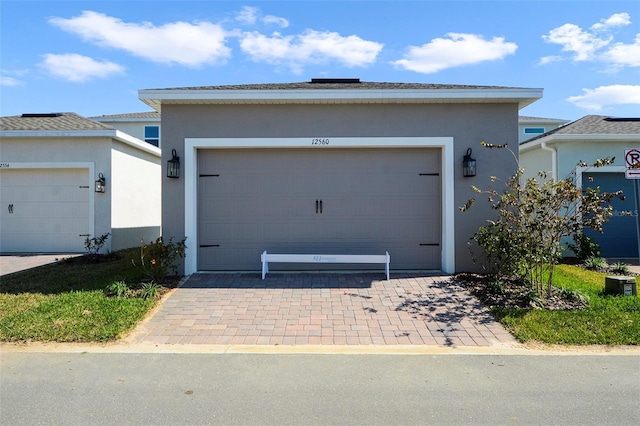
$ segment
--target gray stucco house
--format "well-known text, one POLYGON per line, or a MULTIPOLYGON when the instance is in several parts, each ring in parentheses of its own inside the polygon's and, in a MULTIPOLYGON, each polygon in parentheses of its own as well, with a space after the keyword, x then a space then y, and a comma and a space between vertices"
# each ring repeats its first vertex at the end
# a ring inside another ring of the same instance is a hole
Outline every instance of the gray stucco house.
MULTIPOLYGON (((471 185, 488 186, 491 175, 508 178, 517 167, 510 153, 480 148, 480 141, 500 143, 518 140, 518 110, 541 98, 543 89, 454 85, 361 82, 357 79, 317 79, 301 83, 195 87, 140 90, 139 98, 161 114, 162 163, 166 165, 174 150, 181 163, 180 178, 162 177, 162 225, 164 237, 188 238, 184 273, 189 274, 200 271, 260 271, 260 252, 315 254, 391 254, 391 270, 441 270, 449 273, 475 269, 466 242, 492 212, 483 202, 464 214, 457 209, 474 195, 471 185), (477 176, 463 178, 463 158, 470 148, 477 163, 477 176)), ((318 265, 279 264, 280 269, 318 269, 318 265)))
POLYGON ((574 174, 578 187, 600 187, 602 191, 613 192, 621 190, 627 195, 625 200, 613 199, 614 216, 604 225, 602 234, 591 231, 584 232, 599 243, 604 257, 617 258, 636 258, 638 254, 636 224, 637 211, 635 211, 633 181, 625 178, 625 151, 632 149, 640 149, 640 118, 611 117, 598 115, 588 115, 577 120, 520 144, 520 162, 525 171, 525 178, 536 177, 539 171, 547 172, 551 178, 562 179, 574 174), (585 168, 576 166, 580 161, 590 164, 601 158, 616 157, 613 165, 596 168, 585 168), (636 216, 624 216, 622 211, 632 211, 636 216))
POLYGON ((81 253, 85 251, 84 242, 87 236, 94 237, 112 233, 102 249, 106 251, 138 246, 142 237, 146 241, 160 237, 161 174, 160 149, 114 128, 73 113, 61 113, 27 114, 0 118, 0 253, 81 253), (96 183, 104 178, 104 185, 98 189, 96 183))

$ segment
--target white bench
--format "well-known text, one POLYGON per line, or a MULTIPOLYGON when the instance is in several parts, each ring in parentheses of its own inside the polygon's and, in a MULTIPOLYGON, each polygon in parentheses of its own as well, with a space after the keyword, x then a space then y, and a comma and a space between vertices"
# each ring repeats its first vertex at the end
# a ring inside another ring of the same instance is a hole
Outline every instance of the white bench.
POLYGON ((262 270, 262 280, 269 271, 268 263, 337 263, 384 264, 387 281, 389 279, 389 271, 390 257, 388 252, 384 255, 322 255, 300 254, 268 254, 266 250, 261 254, 262 270))

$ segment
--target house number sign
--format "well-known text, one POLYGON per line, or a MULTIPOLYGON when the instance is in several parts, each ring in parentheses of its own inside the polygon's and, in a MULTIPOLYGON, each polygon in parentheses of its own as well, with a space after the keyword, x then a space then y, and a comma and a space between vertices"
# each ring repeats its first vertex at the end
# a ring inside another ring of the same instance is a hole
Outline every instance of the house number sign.
POLYGON ((313 138, 311 141, 311 145, 329 145, 330 141, 328 138, 313 138))
POLYGON ((0 168, 10 168, 10 163, 0 163, 0 168))

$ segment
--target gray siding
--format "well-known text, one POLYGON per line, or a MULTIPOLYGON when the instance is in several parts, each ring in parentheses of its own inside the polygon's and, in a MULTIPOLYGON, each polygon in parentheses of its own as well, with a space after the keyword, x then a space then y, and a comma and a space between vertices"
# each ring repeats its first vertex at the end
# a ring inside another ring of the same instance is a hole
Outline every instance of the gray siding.
MULTIPOLYGON (((415 104, 293 105, 163 105, 162 114, 163 166, 168 161, 172 149, 184 155, 184 138, 216 138, 241 137, 246 138, 273 137, 421 137, 453 137, 455 145, 455 180, 449 183, 455 186, 455 246, 456 271, 477 270, 470 257, 467 243, 470 237, 493 213, 482 199, 468 212, 458 212, 457 207, 462 205, 471 197, 477 197, 471 186, 488 187, 492 175, 507 179, 517 167, 511 153, 504 150, 491 150, 480 147, 480 141, 502 144, 509 142, 517 157, 518 121, 518 105, 514 104, 415 104), (462 178, 462 159, 468 148, 472 148, 477 164, 478 175, 474 178, 462 178)), ((163 178, 163 233, 165 237, 181 238, 184 234, 184 180, 163 178)))

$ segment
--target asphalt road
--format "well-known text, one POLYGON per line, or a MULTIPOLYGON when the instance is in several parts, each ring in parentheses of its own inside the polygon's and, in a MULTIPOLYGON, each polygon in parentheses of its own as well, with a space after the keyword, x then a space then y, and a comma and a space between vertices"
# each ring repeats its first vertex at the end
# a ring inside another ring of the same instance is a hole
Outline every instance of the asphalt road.
POLYGON ((44 424, 193 425, 199 424, 298 425, 391 425, 406 424, 467 425, 640 425, 640 357, 599 355, 333 355, 310 354, 138 354, 106 353, 35 353, 9 352, 0 354, 0 425, 44 424))

